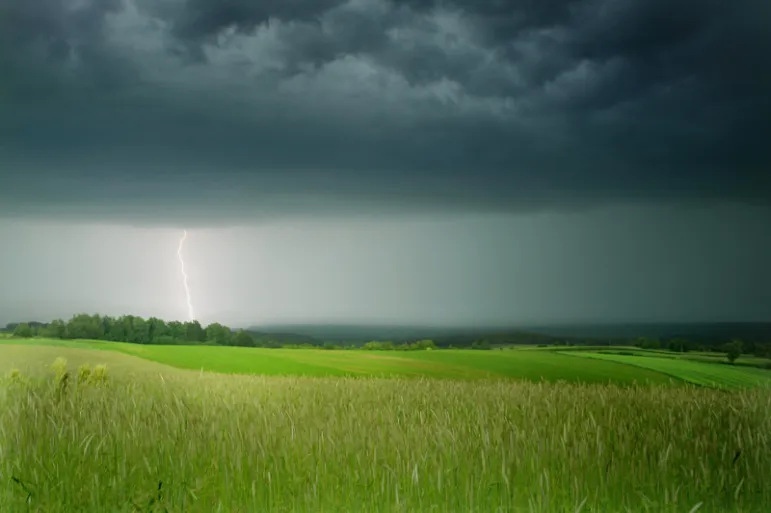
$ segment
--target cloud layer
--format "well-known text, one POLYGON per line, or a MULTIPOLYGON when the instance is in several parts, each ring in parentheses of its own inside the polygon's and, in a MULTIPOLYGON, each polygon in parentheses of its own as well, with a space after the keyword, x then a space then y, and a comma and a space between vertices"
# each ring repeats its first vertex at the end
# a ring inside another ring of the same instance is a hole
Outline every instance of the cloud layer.
POLYGON ((766 143, 771 127, 771 70, 765 63, 771 51, 771 8, 757 1, 582 0, 559 2, 324 0, 254 2, 247 0, 7 0, 0 21, 0 73, 4 78, 0 124, 0 215, 97 217, 166 223, 195 216, 197 222, 246 222, 266 216, 455 210, 569 209, 606 202, 714 200, 766 203, 771 196, 771 151, 766 143))

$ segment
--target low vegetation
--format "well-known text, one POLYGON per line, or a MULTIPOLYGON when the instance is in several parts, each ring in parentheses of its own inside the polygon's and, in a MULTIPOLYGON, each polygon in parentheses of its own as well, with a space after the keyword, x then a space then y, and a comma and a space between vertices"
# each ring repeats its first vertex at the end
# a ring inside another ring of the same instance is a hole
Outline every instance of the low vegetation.
POLYGON ((379 351, 327 351, 315 349, 274 349, 204 346, 161 346, 86 340, 36 339, 24 342, 17 340, 0 340, 0 372, 6 366, 43 354, 47 358, 62 350, 72 360, 83 362, 93 349, 116 356, 110 360, 119 366, 125 364, 120 355, 127 355, 183 369, 233 374, 332 377, 422 377, 460 379, 501 379, 510 378, 552 382, 609 383, 618 385, 687 383, 722 388, 771 385, 771 371, 756 367, 760 364, 744 357, 735 365, 729 365, 725 360, 696 354, 678 355, 647 350, 595 348, 588 350, 537 348, 522 350, 491 351, 456 350, 387 352, 379 351))
POLYGON ((613 353, 587 352, 576 351, 568 353, 572 356, 597 360, 610 361, 660 372, 696 385, 720 388, 763 387, 767 388, 771 387, 771 371, 749 367, 740 367, 694 361, 686 359, 613 353))
POLYGON ((520 382, 230 376, 170 369, 147 361, 132 370, 133 377, 112 367, 100 367, 103 379, 93 380, 97 364, 122 355, 92 351, 89 368, 59 359, 53 366, 39 364, 9 373, 0 387, 0 505, 1 511, 84 512, 187 511, 311 511, 360 512, 421 511, 468 512, 521 511, 546 512, 762 512, 771 501, 769 453, 771 449, 771 395, 759 389, 727 393, 705 388, 652 386, 640 387, 520 382))
POLYGON ((329 350, 344 349, 360 349, 374 351, 400 351, 431 350, 439 348, 467 348, 479 350, 498 350, 512 347, 532 346, 567 349, 599 345, 607 348, 616 345, 683 355, 698 352, 714 355, 721 354, 732 363, 743 355, 771 359, 771 345, 768 338, 770 326, 757 326, 753 329, 730 328, 751 338, 744 341, 725 338, 727 332, 709 335, 696 335, 696 339, 671 337, 660 340, 640 337, 591 338, 561 337, 515 330, 446 333, 438 330, 430 340, 423 336, 408 335, 404 330, 369 328, 369 337, 378 332, 384 339, 363 339, 365 332, 360 329, 343 337, 339 328, 332 330, 316 327, 314 336, 296 333, 258 332, 256 328, 235 330, 219 323, 212 323, 204 327, 197 321, 181 322, 127 315, 116 317, 82 313, 75 315, 67 321, 57 319, 50 322, 16 322, 7 324, 5 331, 16 338, 51 338, 63 340, 87 339, 148 345, 206 345, 298 349, 321 348, 329 350), (397 340, 386 339, 394 336, 397 340))
POLYGON ((669 384, 675 379, 659 372, 608 361, 590 360, 585 361, 550 351, 483 351, 461 350, 385 352, 302 350, 200 346, 146 346, 133 344, 86 340, 66 341, 51 339, 37 339, 27 342, 0 345, 0 371, 4 364, 18 366, 24 362, 51 359, 58 355, 64 355, 71 361, 86 363, 96 349, 102 362, 108 357, 110 366, 131 367, 126 361, 141 359, 184 369, 233 374, 251 374, 284 376, 347 377, 396 377, 456 379, 526 379, 532 381, 596 383, 627 385, 652 383, 669 384))

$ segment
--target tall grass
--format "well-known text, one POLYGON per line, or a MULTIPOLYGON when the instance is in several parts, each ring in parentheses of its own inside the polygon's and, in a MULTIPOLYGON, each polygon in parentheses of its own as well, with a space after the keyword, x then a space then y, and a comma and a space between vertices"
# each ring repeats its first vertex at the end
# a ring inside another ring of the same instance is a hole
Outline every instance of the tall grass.
POLYGON ((520 511, 549 512, 762 512, 771 504, 771 397, 763 390, 732 393, 708 389, 531 383, 227 376, 182 372, 169 376, 156 374, 130 380, 100 369, 98 381, 81 368, 74 379, 65 380, 60 361, 55 376, 39 381, 13 373, 0 387, 0 511, 81 512, 166 511, 205 512, 344 512, 396 511, 475 512, 520 511))

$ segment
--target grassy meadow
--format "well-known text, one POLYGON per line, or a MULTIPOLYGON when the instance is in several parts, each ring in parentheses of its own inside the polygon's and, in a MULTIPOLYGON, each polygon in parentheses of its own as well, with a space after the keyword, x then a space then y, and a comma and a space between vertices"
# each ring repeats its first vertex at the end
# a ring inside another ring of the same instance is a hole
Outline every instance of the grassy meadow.
MULTIPOLYGON (((591 347, 574 346, 569 348, 571 352, 584 352, 588 350, 593 353, 612 354, 619 354, 629 356, 642 356, 663 358, 729 365, 743 367, 751 367, 760 368, 766 370, 771 370, 771 359, 767 358, 750 355, 741 355, 735 362, 731 363, 727 361, 724 353, 716 352, 710 352, 692 351, 683 353, 660 349, 641 349, 633 347, 603 347, 599 346, 591 347)), ((560 352, 568 352, 565 348, 560 352)))
MULTIPOLYGON (((637 363, 582 354, 547 351, 434 351, 378 354, 355 351, 287 350, 216 347, 143 346, 90 341, 3 341, 0 352, 0 511, 86 512, 255 512, 259 511, 358 512, 765 512, 771 499, 771 395, 762 381, 736 383, 736 376, 721 375, 722 383, 689 384, 695 371, 640 367, 637 363), (106 364, 107 383, 88 379, 83 367, 106 364), (56 358, 67 359, 64 367, 50 368, 56 358)), ((743 372, 752 370, 698 362, 684 363, 743 372)), ((679 360, 631 356, 640 360, 679 360)))
POLYGON ((765 387, 771 386, 771 371, 748 366, 744 367, 713 363, 701 362, 688 359, 628 355, 593 352, 581 352, 575 351, 570 355, 599 360, 617 362, 660 372, 702 386, 731 388, 760 386, 765 387))
MULTIPOLYGON (((63 351, 78 349, 104 350, 122 353, 179 368, 231 374, 284 375, 325 377, 329 376, 416 377, 470 379, 511 378, 552 381, 579 381, 585 383, 612 383, 621 384, 670 383, 672 378, 658 372, 641 368, 629 367, 606 361, 577 361, 572 356, 541 351, 498 351, 448 350, 399 352, 250 348, 206 346, 161 346, 99 341, 33 339, 27 342, 18 340, 5 340, 5 350, 11 347, 39 346, 56 348, 63 355, 63 351)), ((7 365, 17 365, 10 352, 5 359, 7 365)), ((20 354, 19 361, 24 361, 24 356, 20 354)))
POLYGON ((43 347, 56 348, 64 357, 69 350, 95 350, 128 355, 178 368, 227 374, 327 377, 361 377, 471 379, 524 379, 533 381, 590 383, 623 385, 646 384, 689 384, 727 388, 750 386, 771 386, 771 371, 754 365, 728 365, 718 358, 695 355, 686 357, 655 351, 625 348, 589 347, 580 349, 534 348, 483 351, 462 349, 425 351, 355 351, 308 349, 277 349, 210 346, 174 346, 148 345, 90 340, 65 340, 36 338, 27 340, 0 338, 0 351, 5 351, 4 364, 0 360, 0 369, 22 365, 27 357, 20 353, 16 359, 12 348, 43 347))

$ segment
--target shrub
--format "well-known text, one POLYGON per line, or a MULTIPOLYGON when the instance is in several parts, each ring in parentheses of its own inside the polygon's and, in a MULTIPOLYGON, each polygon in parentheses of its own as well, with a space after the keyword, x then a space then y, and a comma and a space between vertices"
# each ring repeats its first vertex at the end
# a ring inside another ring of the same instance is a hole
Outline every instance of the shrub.
POLYGON ((102 364, 94 366, 93 370, 91 371, 89 379, 89 383, 96 385, 103 385, 107 383, 108 376, 107 369, 106 365, 102 364))
POLYGON ((51 365, 51 370, 55 373, 57 380, 61 380, 67 371, 67 360, 62 357, 57 357, 51 365))
POLYGON ((740 341, 733 341, 724 345, 723 349, 726 354, 726 357, 732 365, 735 361, 741 355, 742 347, 740 341))
POLYGON ((485 340, 480 340, 473 342, 471 349, 482 350, 490 350, 491 348, 489 341, 485 340))
POLYGON ((80 385, 84 384, 88 382, 91 376, 91 369, 88 364, 84 364, 79 366, 78 370, 77 379, 78 384, 80 385))
POLYGON ((26 323, 20 323, 15 327, 13 332, 13 336, 23 338, 31 338, 34 334, 32 328, 26 323))
POLYGON ((419 350, 429 350, 436 349, 436 345, 434 341, 429 339, 426 339, 418 341, 415 344, 415 348, 419 350))
POLYGON ((13 330, 13 336, 23 338, 29 338, 35 335, 35 333, 27 322, 23 322, 16 326, 13 330))
POLYGON ((159 345, 178 345, 179 341, 170 335, 161 335, 163 336, 156 337, 153 341, 154 344, 159 345))

